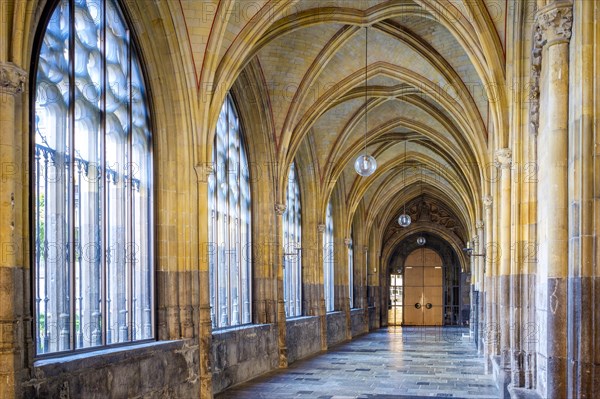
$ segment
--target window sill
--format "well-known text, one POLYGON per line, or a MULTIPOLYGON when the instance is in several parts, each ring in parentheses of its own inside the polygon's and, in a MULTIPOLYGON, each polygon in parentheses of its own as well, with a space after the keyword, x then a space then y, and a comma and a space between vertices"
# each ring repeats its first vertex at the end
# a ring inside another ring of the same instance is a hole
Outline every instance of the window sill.
POLYGON ((296 316, 289 318, 286 319, 286 323, 295 323, 304 321, 312 319, 317 319, 318 317, 319 316, 314 316, 303 315, 299 316, 296 316))
POLYGON ((115 347, 105 347, 101 349, 78 353, 69 353, 62 356, 58 355, 56 357, 37 359, 33 364, 34 374, 41 373, 47 377, 60 374, 66 372, 71 372, 83 369, 101 367, 135 357, 147 356, 157 351, 171 351, 179 349, 183 346, 184 340, 174 340, 170 341, 153 341, 133 344, 115 347))
POLYGON ((211 331, 213 336, 224 335, 238 332, 242 331, 247 333, 247 330, 256 329, 258 330, 271 328, 272 324, 245 324, 241 325, 225 327, 211 331))

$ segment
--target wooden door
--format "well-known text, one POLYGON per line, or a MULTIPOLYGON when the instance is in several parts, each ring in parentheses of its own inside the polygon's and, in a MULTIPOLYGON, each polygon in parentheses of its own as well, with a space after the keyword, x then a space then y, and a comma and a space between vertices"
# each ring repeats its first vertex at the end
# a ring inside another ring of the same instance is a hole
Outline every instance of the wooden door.
POLYGON ((442 288, 442 261, 435 251, 424 248, 419 248, 412 252, 407 258, 405 262, 404 273, 404 298, 403 302, 404 308, 404 325, 423 326, 442 325, 442 311, 443 307, 442 288))

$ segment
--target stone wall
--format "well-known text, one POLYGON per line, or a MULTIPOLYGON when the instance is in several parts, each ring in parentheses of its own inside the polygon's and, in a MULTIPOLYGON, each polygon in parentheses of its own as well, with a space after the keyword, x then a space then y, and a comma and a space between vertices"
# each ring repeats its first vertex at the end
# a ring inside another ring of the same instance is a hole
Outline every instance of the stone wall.
POLYGON ((364 309, 351 309, 351 328, 352 338, 369 332, 368 324, 368 321, 364 309))
POLYGON ((244 382, 278 367, 278 337, 276 326, 271 324, 253 325, 215 332, 212 337, 211 356, 212 366, 213 392, 216 394, 234 385, 244 382))
POLYGON ((166 398, 178 398, 199 397, 199 381, 198 348, 196 340, 178 340, 180 341, 157 342, 104 350, 97 352, 36 361, 33 366, 30 380, 24 382, 22 390, 24 398, 68 398, 111 397, 115 398, 134 397, 151 398, 155 397, 166 398))
POLYGON ((286 336, 288 360, 288 365, 295 361, 317 353, 321 351, 320 333, 321 329, 320 321, 319 317, 301 317, 287 321, 287 332, 286 336))
POLYGON ((344 312, 332 312, 327 314, 327 343, 328 347, 335 345, 342 342, 346 340, 346 332, 347 327, 346 320, 346 316, 344 312))
POLYGON ((375 330, 375 329, 379 328, 378 324, 378 320, 376 312, 378 310, 374 307, 369 307, 368 310, 368 314, 369 318, 368 323, 369 321, 369 331, 375 330))

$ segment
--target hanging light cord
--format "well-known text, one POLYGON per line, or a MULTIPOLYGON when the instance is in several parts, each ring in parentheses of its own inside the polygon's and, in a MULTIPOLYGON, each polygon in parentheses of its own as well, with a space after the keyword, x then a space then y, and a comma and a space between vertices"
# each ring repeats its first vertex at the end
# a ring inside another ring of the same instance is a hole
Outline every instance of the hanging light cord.
POLYGON ((368 25, 365 28, 365 144, 364 142, 365 157, 367 154, 367 141, 368 121, 368 101, 367 84, 368 52, 368 25))
MULTIPOLYGON (((404 175, 404 184, 406 187, 406 180, 405 178, 406 170, 407 164, 406 166, 407 161, 406 157, 407 151, 407 141, 405 141, 405 145, 404 158, 405 165, 403 173, 404 175)), ((402 213, 406 214, 406 200, 404 206, 404 212, 402 213)))

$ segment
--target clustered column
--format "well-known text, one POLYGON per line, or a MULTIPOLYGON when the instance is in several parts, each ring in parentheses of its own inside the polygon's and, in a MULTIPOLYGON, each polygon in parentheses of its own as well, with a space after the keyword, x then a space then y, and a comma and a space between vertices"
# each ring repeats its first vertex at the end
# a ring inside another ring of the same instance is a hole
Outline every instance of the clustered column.
POLYGON ((22 131, 19 116, 21 94, 26 80, 26 73, 14 64, 0 62, 0 151, 1 181, 2 189, 0 193, 0 341, 0 398, 19 397, 19 376, 24 367, 23 360, 30 354, 32 340, 30 327, 29 303, 29 271, 23 260, 22 244, 24 240, 23 222, 19 219, 22 215, 22 194, 24 190, 22 183, 23 164, 22 131), (19 296, 14 292, 25 293, 19 296))

